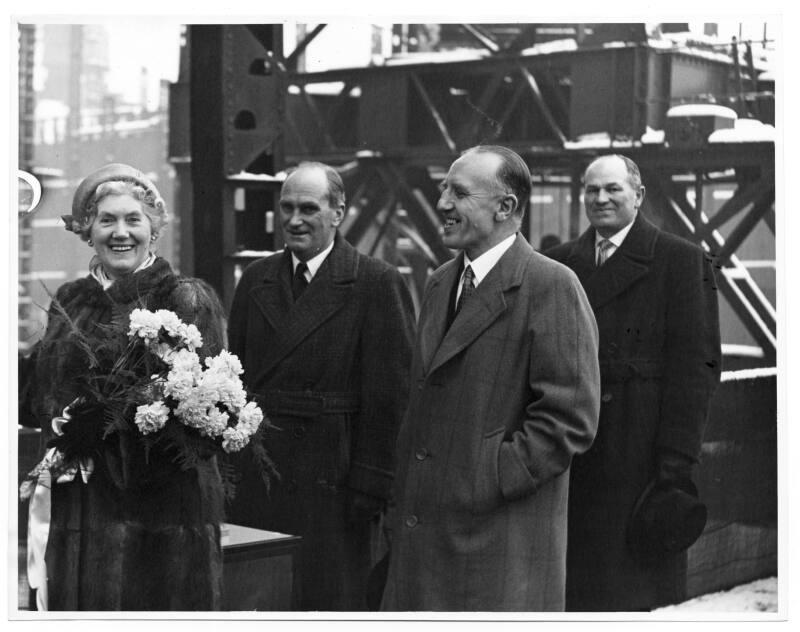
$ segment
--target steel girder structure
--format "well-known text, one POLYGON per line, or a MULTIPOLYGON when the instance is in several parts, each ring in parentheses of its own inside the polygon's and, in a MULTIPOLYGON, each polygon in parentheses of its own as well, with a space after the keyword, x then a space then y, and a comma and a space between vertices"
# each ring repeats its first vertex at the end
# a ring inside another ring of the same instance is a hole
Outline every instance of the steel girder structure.
POLYGON ((339 167, 348 193, 348 213, 341 230, 356 247, 394 262, 410 276, 417 297, 430 269, 453 256, 442 244, 435 210, 439 181, 458 152, 479 143, 499 143, 517 150, 527 161, 537 182, 553 177, 570 188, 569 236, 578 235, 580 218, 580 175, 593 156, 612 151, 612 141, 643 166, 648 187, 648 213, 665 227, 702 244, 720 259, 722 293, 768 357, 774 357, 775 311, 734 256, 736 248, 762 218, 774 229, 774 160, 772 144, 739 146, 734 144, 688 148, 650 147, 637 142, 647 128, 664 129, 667 108, 681 102, 712 98, 742 111, 741 76, 753 71, 734 63, 637 43, 610 48, 596 47, 542 54, 494 44, 490 33, 476 24, 470 28, 484 48, 467 59, 391 65, 306 73, 296 71, 301 54, 325 25, 316 26, 291 54, 284 56, 280 25, 203 25, 189 28, 192 189, 194 194, 194 273, 210 280, 230 302, 237 267, 253 257, 283 245, 274 215, 281 170, 303 160, 320 160, 339 167), (690 187, 696 192, 715 181, 715 174, 734 170, 738 191, 714 216, 690 204, 686 195, 686 174, 696 179, 690 187), (605 149, 577 149, 571 141, 591 133, 604 133, 610 141, 605 149), (715 229, 739 218, 739 224, 725 241, 715 229))
POLYGON ((228 306, 232 297, 242 253, 274 249, 279 242, 272 230, 271 219, 280 179, 273 177, 284 165, 281 132, 285 100, 284 73, 277 71, 282 58, 273 51, 282 51, 282 27, 278 25, 193 25, 186 32, 188 61, 171 90, 171 127, 170 152, 172 161, 183 167, 178 170, 178 189, 183 202, 191 204, 190 219, 182 234, 192 256, 181 259, 184 271, 206 279, 216 288, 228 306))
POLYGON ((736 253, 757 226, 763 222, 774 237, 776 228, 775 203, 775 169, 774 144, 770 142, 709 145, 705 147, 667 150, 659 147, 647 147, 630 154, 640 166, 647 189, 645 211, 666 229, 699 244, 714 257, 717 269, 717 284, 721 293, 762 352, 762 363, 775 367, 777 350, 777 315, 775 307, 756 283, 736 253), (727 183, 735 186, 732 196, 714 211, 704 208, 704 189, 720 183, 727 183), (727 236, 722 235, 723 226, 727 236))

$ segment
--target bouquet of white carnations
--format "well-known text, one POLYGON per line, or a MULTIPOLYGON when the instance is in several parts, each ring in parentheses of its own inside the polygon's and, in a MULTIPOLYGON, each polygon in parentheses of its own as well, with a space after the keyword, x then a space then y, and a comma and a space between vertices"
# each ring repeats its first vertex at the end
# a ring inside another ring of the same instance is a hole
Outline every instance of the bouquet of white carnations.
POLYGON ((134 422, 143 435, 154 433, 163 429, 171 420, 197 430, 201 436, 219 439, 223 450, 230 453, 241 450, 260 427, 263 417, 261 410, 254 402, 247 402, 246 392, 239 377, 243 371, 240 361, 236 356, 224 350, 214 357, 207 357, 202 365, 196 350, 202 346, 202 337, 195 326, 181 322, 175 313, 167 310, 150 311, 136 308, 131 314, 128 336, 132 341, 141 341, 149 351, 164 363, 164 371, 151 375, 150 381, 143 385, 143 391, 153 397, 153 401, 137 405, 134 422))
MULTIPOLYGON (((77 470, 100 455, 109 436, 119 434, 122 457, 133 454, 131 440, 142 445, 145 469, 150 461, 149 455, 156 447, 184 470, 194 467, 198 461, 215 453, 228 454, 240 451, 253 440, 253 456, 262 472, 265 485, 269 486, 269 477, 277 475, 263 445, 263 430, 268 422, 255 402, 249 401, 240 377, 243 369, 237 356, 224 350, 201 361, 197 351, 204 343, 196 325, 183 323, 173 311, 133 309, 127 323, 113 322, 103 343, 91 342, 74 326, 71 335, 86 357, 88 372, 80 379, 80 393, 51 424, 56 436, 47 444, 53 449, 29 476, 27 482, 35 484, 43 467, 55 475, 77 470)), ((219 464, 227 496, 232 496, 236 477, 231 464, 224 461, 219 464)), ((21 490, 23 495, 30 493, 30 484, 25 484, 21 490)), ((126 472, 121 483, 126 486, 129 476, 126 472)), ((146 469, 139 475, 148 476, 146 469)))

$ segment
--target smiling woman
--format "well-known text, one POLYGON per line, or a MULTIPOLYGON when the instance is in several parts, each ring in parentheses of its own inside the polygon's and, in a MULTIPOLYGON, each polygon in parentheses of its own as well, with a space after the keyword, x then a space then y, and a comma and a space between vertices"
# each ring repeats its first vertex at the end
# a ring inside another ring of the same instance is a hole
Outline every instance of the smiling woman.
POLYGON ((149 247, 155 240, 150 219, 143 210, 144 204, 133 195, 134 191, 143 189, 129 183, 120 182, 101 185, 96 194, 96 216, 91 226, 89 243, 94 247, 103 270, 110 280, 134 271, 144 263, 150 254, 149 247), (113 192, 115 191, 130 190, 131 194, 113 192))
MULTIPOLYGON (((155 185, 135 167, 110 163, 86 177, 76 191, 66 227, 95 249, 89 276, 61 285, 50 307, 45 335, 20 372, 20 418, 41 427, 45 458, 41 464, 55 484, 38 484, 30 505, 31 525, 28 543, 28 578, 38 610, 212 610, 220 608, 222 562, 219 527, 223 516, 223 488, 214 451, 201 442, 191 462, 177 460, 174 445, 167 440, 147 448, 130 438, 130 432, 110 432, 115 413, 86 390, 98 368, 118 363, 114 350, 127 348, 130 317, 139 307, 154 313, 172 312, 183 324, 196 326, 200 360, 218 354, 225 345, 224 312, 213 289, 200 280, 176 276, 167 261, 151 252, 168 214, 155 185), (53 453, 68 442, 71 468, 76 459, 82 473, 59 466, 53 453)), ((140 393, 132 389, 131 404, 117 412, 124 423, 134 423, 140 393)))
POLYGON ((95 248, 96 256, 91 265, 94 272, 108 280, 113 280, 149 265, 155 257, 151 250, 168 218, 164 202, 153 183, 137 170, 124 164, 110 164, 96 171, 83 181, 76 192, 73 203, 73 215, 64 217, 68 229, 73 231, 95 248))

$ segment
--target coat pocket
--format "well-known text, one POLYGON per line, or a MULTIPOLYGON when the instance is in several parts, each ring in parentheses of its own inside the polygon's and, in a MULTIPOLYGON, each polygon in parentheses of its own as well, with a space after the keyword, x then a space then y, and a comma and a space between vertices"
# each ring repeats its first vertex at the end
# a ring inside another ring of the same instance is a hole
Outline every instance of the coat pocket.
POLYGON ((475 470, 475 477, 473 481, 472 510, 473 514, 483 514, 497 509, 503 501, 502 493, 500 488, 498 462, 500 446, 505 436, 505 428, 500 428, 484 434, 479 450, 477 466, 475 470))

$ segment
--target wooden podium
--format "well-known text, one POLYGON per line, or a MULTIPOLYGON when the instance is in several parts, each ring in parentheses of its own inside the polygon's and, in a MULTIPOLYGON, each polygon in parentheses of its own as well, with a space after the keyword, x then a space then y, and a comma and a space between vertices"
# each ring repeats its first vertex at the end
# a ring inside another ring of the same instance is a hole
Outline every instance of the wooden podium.
POLYGON ((297 558, 301 537, 224 523, 222 540, 223 562, 223 594, 222 611, 290 611, 296 609, 298 597, 297 558))

